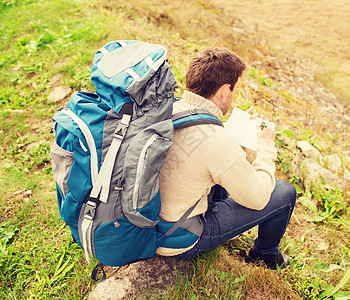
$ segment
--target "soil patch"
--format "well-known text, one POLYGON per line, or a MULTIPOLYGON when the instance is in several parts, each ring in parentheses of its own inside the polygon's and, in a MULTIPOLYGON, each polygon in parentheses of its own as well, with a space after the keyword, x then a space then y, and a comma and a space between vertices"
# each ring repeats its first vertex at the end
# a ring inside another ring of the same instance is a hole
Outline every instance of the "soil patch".
POLYGON ((350 80, 350 43, 348 38, 350 25, 350 0, 342 0, 335 3, 327 0, 294 1, 290 0, 281 1, 277 0, 261 0, 257 1, 253 0, 242 1, 232 0, 213 0, 213 2, 222 7, 229 17, 239 18, 243 25, 253 31, 257 31, 261 33, 260 39, 264 42, 273 45, 290 53, 296 53, 313 59, 323 65, 324 69, 316 70, 317 77, 334 91, 337 91, 346 104, 350 104, 350 93, 347 89, 347 84, 350 80))

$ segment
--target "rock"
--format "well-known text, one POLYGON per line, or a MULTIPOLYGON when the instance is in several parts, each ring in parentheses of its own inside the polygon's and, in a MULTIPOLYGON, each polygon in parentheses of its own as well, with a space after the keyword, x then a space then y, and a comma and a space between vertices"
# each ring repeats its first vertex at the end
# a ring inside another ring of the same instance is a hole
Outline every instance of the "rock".
POLYGON ((327 183, 336 185, 341 188, 348 187, 350 183, 350 172, 345 168, 342 176, 338 176, 338 172, 333 173, 333 172, 321 166, 315 159, 308 157, 301 159, 301 152, 293 159, 293 172, 300 178, 301 178, 306 189, 308 189, 312 183, 318 181, 322 177, 327 183))
POLYGON ((345 167, 344 172, 343 178, 348 181, 350 182, 350 173, 345 167))
POLYGON ((27 196, 32 195, 32 191, 30 190, 28 190, 24 192, 24 195, 27 196))
POLYGON ((257 84, 253 82, 249 82, 247 85, 249 88, 256 92, 260 91, 259 90, 258 85, 257 84))
POLYGON ((258 57, 264 57, 264 54, 260 51, 257 49, 255 49, 254 52, 258 57))
POLYGON ((69 96, 72 91, 73 90, 69 87, 63 86, 58 86, 50 93, 48 97, 50 101, 56 102, 55 103, 60 101, 63 100, 69 96))
POLYGON ((4 111, 7 111, 13 113, 23 113, 23 110, 17 109, 4 109, 4 111))
POLYGON ((32 152, 40 146, 41 142, 34 142, 30 144, 27 146, 28 151, 32 153, 32 152))
POLYGON ((280 46, 277 45, 273 47, 278 51, 281 51, 283 48, 280 46))
POLYGON ((62 78, 63 77, 59 74, 55 74, 49 81, 52 86, 56 86, 57 85, 61 82, 62 78))
POLYGON ((316 181, 321 175, 325 180, 327 182, 337 182, 340 178, 335 174, 319 165, 314 159, 310 158, 306 157, 308 158, 305 158, 301 165, 302 172, 302 176, 303 176, 305 180, 312 181, 316 181))
POLYGON ((324 166, 331 171, 336 174, 344 180, 346 181, 350 181, 350 173, 343 164, 338 154, 332 154, 334 155, 329 155, 324 157, 323 162, 324 166))
POLYGON ((191 268, 189 268, 190 260, 177 260, 173 258, 169 258, 156 255, 152 258, 145 261, 141 261, 130 265, 112 277, 97 285, 95 289, 88 295, 88 300, 107 300, 128 299, 132 298, 137 299, 146 292, 156 292, 157 295, 163 295, 176 284, 176 280, 177 272, 185 273, 190 272, 191 268))
POLYGON ((307 157, 311 158, 315 158, 320 155, 321 155, 321 152, 316 148, 306 141, 298 141, 297 143, 297 147, 300 148, 301 152, 307 157))
POLYGON ((334 155, 329 155, 324 158, 324 161, 326 165, 329 170, 335 173, 337 173, 340 171, 338 170, 342 168, 342 163, 338 155, 336 154, 332 154, 334 155))
POLYGON ((114 278, 110 278, 103 282, 99 284, 98 285, 89 296, 87 300, 100 300, 104 299, 107 300, 118 299, 122 299, 126 297, 128 293, 132 288, 132 284, 129 278, 125 277, 126 278, 120 278, 112 277, 114 278))

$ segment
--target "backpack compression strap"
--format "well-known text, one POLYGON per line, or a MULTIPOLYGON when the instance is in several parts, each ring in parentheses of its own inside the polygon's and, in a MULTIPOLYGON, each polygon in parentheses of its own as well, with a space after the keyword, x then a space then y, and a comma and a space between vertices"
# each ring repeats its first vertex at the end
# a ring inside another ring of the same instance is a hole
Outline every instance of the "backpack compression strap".
POLYGON ((223 125, 221 121, 215 116, 206 110, 202 109, 190 109, 192 110, 182 111, 184 112, 175 113, 172 117, 173 124, 176 129, 184 128, 202 124, 212 124, 217 125, 223 127, 223 125))
POLYGON ((113 169, 117 155, 122 142, 125 136, 131 119, 131 115, 124 114, 122 118, 114 132, 112 142, 109 148, 105 158, 102 164, 99 172, 90 194, 90 197, 97 199, 99 196, 99 200, 105 203, 107 202, 109 193, 110 185, 112 174, 113 169))

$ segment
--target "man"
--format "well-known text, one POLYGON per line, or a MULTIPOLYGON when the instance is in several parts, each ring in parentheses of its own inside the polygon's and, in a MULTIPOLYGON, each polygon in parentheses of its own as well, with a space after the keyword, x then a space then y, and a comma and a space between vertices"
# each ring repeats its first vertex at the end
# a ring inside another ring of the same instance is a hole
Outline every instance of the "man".
MULTIPOLYGON (((289 257, 279 252, 278 246, 290 219, 296 201, 296 192, 293 186, 282 180, 275 180, 275 161, 277 153, 274 145, 275 129, 273 122, 265 121, 266 127, 257 127, 258 139, 257 157, 251 165, 247 160, 243 150, 225 128, 216 125, 206 124, 176 130, 174 134, 174 143, 170 149, 160 174, 160 186, 162 205, 160 216, 164 221, 175 222, 192 206, 200 199, 190 216, 199 220, 202 225, 202 232, 198 241, 189 247, 181 248, 181 244, 175 248, 158 247, 157 254, 179 258, 187 258, 201 254, 246 231, 259 224, 257 237, 247 257, 245 262, 257 262, 262 261, 270 268, 275 270, 277 266, 284 267, 289 263, 289 257), (214 187, 213 205, 208 203, 207 197, 212 187, 214 187)), ((182 99, 174 103, 174 113, 197 108, 205 109, 220 119, 228 110, 233 101, 238 79, 243 73, 245 66, 241 59, 227 49, 214 47, 201 51, 191 63, 186 75, 186 89, 182 99)))

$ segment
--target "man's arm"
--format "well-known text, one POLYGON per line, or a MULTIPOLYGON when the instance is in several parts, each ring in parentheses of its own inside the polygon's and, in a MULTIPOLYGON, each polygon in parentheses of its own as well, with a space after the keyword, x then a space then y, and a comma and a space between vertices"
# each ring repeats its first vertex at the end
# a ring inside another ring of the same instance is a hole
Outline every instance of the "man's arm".
POLYGON ((277 152, 274 146, 274 142, 271 138, 266 138, 266 134, 272 134, 268 132, 258 138, 258 145, 257 156, 252 165, 246 160, 246 156, 243 150, 234 139, 230 137, 227 133, 221 131, 217 133, 215 146, 217 150, 215 157, 212 157, 211 162, 208 164, 209 170, 215 183, 224 187, 235 201, 243 206, 253 209, 260 210, 264 208, 268 202, 275 185, 275 166, 274 161, 277 155, 277 152))

